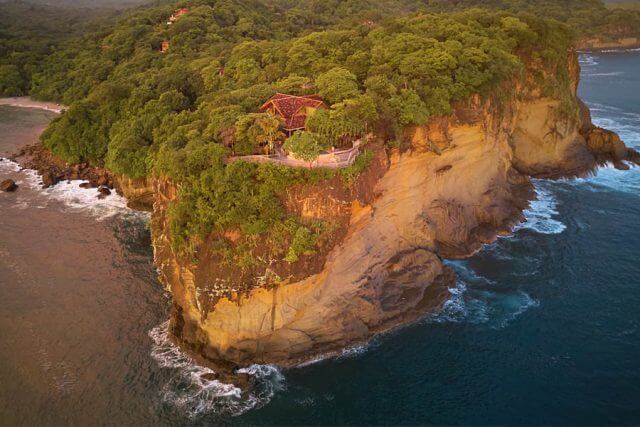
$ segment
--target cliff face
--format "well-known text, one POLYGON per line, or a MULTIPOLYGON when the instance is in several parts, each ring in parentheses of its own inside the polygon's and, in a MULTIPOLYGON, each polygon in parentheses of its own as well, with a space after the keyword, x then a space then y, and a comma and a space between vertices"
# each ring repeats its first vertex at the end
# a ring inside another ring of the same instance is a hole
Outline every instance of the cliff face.
POLYGON ((582 50, 592 50, 615 49, 631 49, 640 47, 640 38, 633 36, 614 36, 606 38, 600 37, 585 38, 579 41, 578 48, 582 50))
MULTIPOLYGON (((522 211, 534 194, 528 176, 578 175, 590 170, 600 161, 627 158, 631 153, 620 148, 615 135, 592 126, 586 113, 561 114, 560 100, 541 97, 538 92, 520 88, 518 95, 505 107, 494 101, 471 100, 468 104, 458 107, 453 115, 434 120, 428 125, 408 130, 412 146, 404 151, 380 152, 386 167, 375 178, 368 181, 367 197, 337 200, 322 193, 301 191, 288 202, 302 214, 336 215, 345 221, 345 230, 317 270, 309 277, 222 298, 208 298, 215 289, 211 273, 206 273, 206 260, 195 263, 178 257, 172 252, 166 206, 176 197, 176 188, 168 182, 156 181, 152 231, 155 256, 162 280, 173 295, 174 305, 170 330, 184 345, 210 361, 225 361, 233 364, 264 363, 292 365, 321 354, 336 352, 348 345, 365 341, 378 333, 414 320, 442 304, 455 278, 453 272, 442 263, 442 259, 467 256, 501 233, 507 233, 522 217, 522 211)), ((579 70, 574 54, 569 56, 574 102, 579 70)))

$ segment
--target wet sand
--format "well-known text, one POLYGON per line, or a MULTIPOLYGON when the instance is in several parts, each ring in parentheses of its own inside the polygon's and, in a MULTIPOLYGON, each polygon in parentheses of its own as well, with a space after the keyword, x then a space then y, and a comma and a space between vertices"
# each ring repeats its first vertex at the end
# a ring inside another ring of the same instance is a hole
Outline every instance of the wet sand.
POLYGON ((0 105, 15 107, 35 109, 43 110, 52 112, 57 113, 61 113, 67 107, 58 103, 51 102, 39 101, 33 99, 29 97, 9 97, 7 98, 0 98, 0 105))

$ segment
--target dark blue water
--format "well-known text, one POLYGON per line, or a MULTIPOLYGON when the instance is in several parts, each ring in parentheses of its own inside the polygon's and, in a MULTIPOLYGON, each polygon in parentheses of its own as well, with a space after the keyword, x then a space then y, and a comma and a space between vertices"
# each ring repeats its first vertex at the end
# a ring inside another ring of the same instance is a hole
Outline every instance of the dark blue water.
MULTIPOLYGON (((453 264, 462 278, 442 314, 384 338, 365 351, 337 360, 285 372, 285 390, 277 393, 269 404, 235 419, 239 422, 257 424, 640 424, 640 168, 624 172, 605 168, 597 177, 575 181, 536 183, 540 199, 528 213, 529 221, 511 237, 502 239, 469 260, 453 264)), ((583 76, 579 94, 593 108, 594 122, 619 132, 629 145, 640 146, 640 52, 612 53, 582 55, 583 76)))

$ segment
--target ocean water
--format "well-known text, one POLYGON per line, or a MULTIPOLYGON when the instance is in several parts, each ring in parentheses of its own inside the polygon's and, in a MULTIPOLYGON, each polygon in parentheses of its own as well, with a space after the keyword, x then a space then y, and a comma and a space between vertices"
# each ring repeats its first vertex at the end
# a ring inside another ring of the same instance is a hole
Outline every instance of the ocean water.
MULTIPOLYGON (((75 181, 42 192, 34 174, 5 161, 0 162, 0 180, 10 175, 22 185, 17 193, 0 197, 0 424, 133 424, 137 425, 232 424, 367 424, 640 424, 640 415, 640 186, 640 168, 622 171, 604 167, 596 176, 572 181, 535 181, 538 198, 526 213, 527 220, 510 236, 499 240, 468 260, 449 262, 460 278, 442 310, 411 326, 375 340, 369 345, 346 349, 341 357, 287 370, 257 365, 245 369, 258 380, 258 387, 248 396, 231 386, 206 379, 209 369, 196 365, 166 338, 169 299, 156 278, 149 247, 148 216, 128 210, 117 195, 97 202, 94 190, 82 190, 75 181)), ((618 132, 628 144, 640 149, 640 52, 624 51, 581 55, 583 70, 580 94, 592 109, 594 122, 618 132)), ((0 107, 0 153, 33 136, 33 129, 43 126, 50 117, 37 112, 0 107)))

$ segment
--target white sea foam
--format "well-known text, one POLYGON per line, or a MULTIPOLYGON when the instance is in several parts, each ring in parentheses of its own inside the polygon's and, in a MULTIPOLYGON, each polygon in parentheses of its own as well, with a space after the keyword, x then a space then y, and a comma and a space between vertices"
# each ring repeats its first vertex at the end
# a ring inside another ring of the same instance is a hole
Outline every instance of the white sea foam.
POLYGON ((624 74, 624 72, 611 72, 595 73, 591 73, 585 72, 584 74, 583 72, 583 77, 604 77, 619 76, 624 74))
POLYGON ((622 53, 635 52, 639 52, 640 50, 640 48, 618 48, 616 49, 609 49, 601 50, 602 53, 622 53))
POLYGON ((583 66, 594 66, 599 64, 595 57, 592 55, 586 54, 582 54, 579 59, 579 63, 583 66))
POLYGON ((102 198, 98 198, 99 192, 94 188, 81 188, 79 185, 87 181, 73 180, 75 181, 63 181, 42 191, 53 200, 61 201, 67 207, 74 210, 84 211, 89 213, 100 220, 106 219, 122 213, 128 213, 131 211, 127 206, 127 202, 125 198, 113 192, 112 194, 102 198))
POLYGON ((270 401, 276 392, 284 387, 284 376, 276 367, 268 365, 254 365, 238 370, 238 372, 254 376, 256 385, 254 389, 249 392, 244 393, 237 387, 231 384, 226 384, 214 379, 208 379, 207 376, 214 374, 213 370, 196 364, 193 359, 181 351, 169 338, 167 321, 148 332, 154 343, 151 354, 161 367, 172 370, 170 380, 166 383, 161 392, 161 398, 163 402, 181 411, 189 418, 194 420, 206 415, 218 415, 237 416, 249 410, 261 407, 270 401))
POLYGON ((542 183, 538 181, 534 181, 534 185, 537 197, 530 203, 530 207, 524 211, 526 221, 515 227, 514 231, 525 229, 529 229, 541 234, 561 234, 566 228, 565 224, 554 218, 558 215, 556 199, 552 193, 543 187, 542 183))
POLYGON ((317 364, 325 361, 334 359, 337 360, 354 358, 366 353, 370 349, 378 344, 378 341, 375 337, 367 343, 362 344, 358 344, 345 348, 341 351, 324 354, 319 355, 296 366, 301 368, 317 364))
POLYGON ((530 308, 539 306, 539 302, 522 290, 510 290, 506 291, 496 288, 489 288, 470 283, 466 283, 462 280, 458 280, 455 286, 449 289, 450 297, 443 305, 442 309, 428 317, 426 321, 430 323, 459 323, 482 324, 494 329, 502 329, 519 316, 530 308))
POLYGON ((34 169, 22 169, 20 165, 8 159, 3 159, 0 163, 0 178, 9 177, 15 180, 20 189, 15 200, 14 207, 19 209, 34 208, 46 208, 51 201, 61 202, 66 207, 72 210, 86 212, 100 221, 120 214, 135 215, 144 218, 149 217, 148 213, 134 211, 128 208, 126 199, 114 192, 107 196, 100 198, 96 188, 81 188, 80 184, 87 182, 82 180, 62 181, 53 186, 42 190, 41 178, 34 169))
MULTIPOLYGON (((598 126, 617 132, 626 145, 640 150, 640 114, 633 112, 625 111, 613 106, 596 103, 587 103, 592 112, 592 121, 598 126)), ((640 168, 634 167, 627 171, 621 171, 610 165, 608 165, 598 169, 597 174, 594 176, 575 180, 571 185, 590 185, 592 191, 619 191, 632 194, 640 194, 640 168)))

